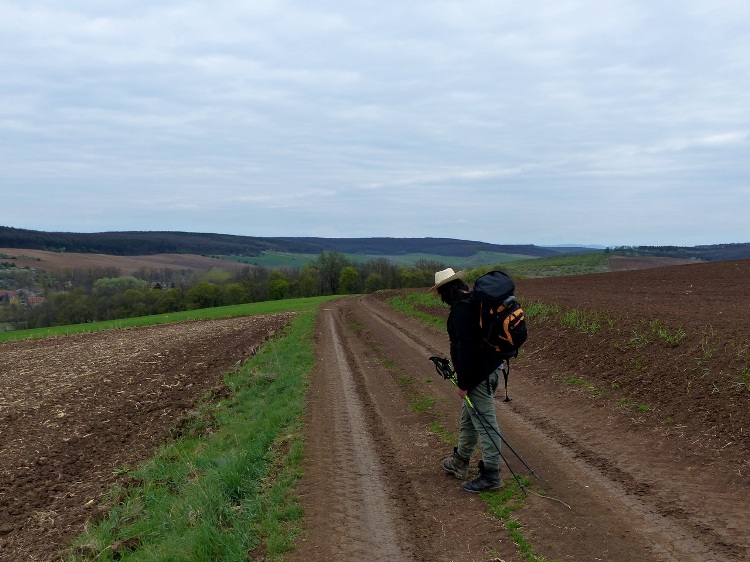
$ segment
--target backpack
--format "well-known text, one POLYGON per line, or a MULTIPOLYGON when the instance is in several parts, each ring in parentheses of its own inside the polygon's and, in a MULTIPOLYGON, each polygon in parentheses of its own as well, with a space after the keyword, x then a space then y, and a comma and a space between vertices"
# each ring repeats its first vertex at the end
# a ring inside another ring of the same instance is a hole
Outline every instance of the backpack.
POLYGON ((473 288, 473 298, 477 306, 480 329, 484 346, 492 353, 497 355, 502 361, 506 395, 505 402, 510 401, 507 390, 508 380, 510 369, 510 359, 518 356, 519 349, 527 339, 528 333, 524 312, 514 295, 515 285, 509 276, 499 271, 492 271, 476 279, 473 288))

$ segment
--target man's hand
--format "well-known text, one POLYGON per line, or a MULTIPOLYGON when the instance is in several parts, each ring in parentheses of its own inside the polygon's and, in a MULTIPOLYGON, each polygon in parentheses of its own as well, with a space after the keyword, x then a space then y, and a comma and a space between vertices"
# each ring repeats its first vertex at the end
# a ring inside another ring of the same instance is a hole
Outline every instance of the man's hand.
POLYGON ((460 388, 457 388, 457 393, 459 397, 463 400, 465 399, 467 395, 467 391, 460 388))

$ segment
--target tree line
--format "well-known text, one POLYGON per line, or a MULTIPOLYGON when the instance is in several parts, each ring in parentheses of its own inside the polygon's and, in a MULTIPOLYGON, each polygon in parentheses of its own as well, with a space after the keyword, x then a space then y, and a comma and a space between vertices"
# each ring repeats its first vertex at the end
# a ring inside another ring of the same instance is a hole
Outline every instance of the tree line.
POLYGON ((615 247, 614 250, 621 254, 628 255, 677 258, 686 259, 693 259, 705 261, 724 261, 750 258, 750 243, 732 243, 728 244, 702 245, 691 247, 669 246, 625 246, 615 247))
POLYGON ((203 308, 293 298, 364 293, 370 293, 385 289, 430 287, 433 283, 435 271, 446 268, 442 262, 422 260, 409 267, 395 265, 385 257, 357 264, 338 252, 322 252, 315 261, 297 268, 270 268, 258 266, 203 271, 142 268, 128 276, 123 276, 118 268, 65 269, 56 271, 44 271, 7 268, 0 271, 0 280, 7 289, 11 285, 22 293, 44 295, 44 302, 34 306, 19 304, 0 306, 0 322, 17 329, 57 326, 182 311, 203 308))

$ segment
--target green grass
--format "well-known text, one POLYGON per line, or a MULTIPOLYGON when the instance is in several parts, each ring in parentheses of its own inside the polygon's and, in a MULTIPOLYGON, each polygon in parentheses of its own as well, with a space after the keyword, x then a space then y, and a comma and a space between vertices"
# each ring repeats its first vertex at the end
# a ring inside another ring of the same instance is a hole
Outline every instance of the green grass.
POLYGON ((38 257, 31 256, 22 254, 20 255, 12 255, 0 253, 0 259, 7 259, 14 260, 18 259, 38 261, 42 261, 42 259, 38 257))
POLYGON ((440 329, 445 329, 446 321, 444 317, 437 317, 419 309, 423 308, 428 309, 436 307, 445 307, 446 313, 448 309, 447 306, 443 304, 435 294, 431 292, 426 293, 422 292, 411 292, 404 295, 391 298, 387 301, 393 308, 407 315, 415 318, 421 321, 425 324, 440 329))
POLYGON ((639 412, 646 413, 651 411, 651 407, 646 404, 637 404, 634 399, 628 398, 620 398, 618 401, 619 406, 626 409, 634 409, 639 412))
POLYGON ((709 326, 708 328, 708 332, 703 334, 699 344, 700 352, 700 356, 697 361, 697 364, 703 375, 709 375, 713 359, 717 353, 718 345, 716 332, 713 327, 709 326))
POLYGON ((441 441, 445 444, 449 446, 454 446, 456 439, 456 435, 452 432, 447 430, 438 420, 434 420, 430 422, 429 428, 432 432, 439 437, 441 441))
POLYGON ((438 400, 438 399, 431 395, 427 394, 421 394, 414 397, 411 401, 411 406, 412 410, 416 413, 430 413, 438 400))
MULTIPOLYGON (((547 558, 536 553, 533 547, 523 535, 521 522, 513 517, 513 512, 523 505, 525 496, 516 482, 512 479, 512 483, 506 483, 501 491, 493 492, 484 492, 479 495, 489 507, 490 513, 500 518, 517 546, 519 555, 524 562, 552 562, 547 558)), ((520 476, 523 485, 528 488, 531 484, 525 477, 520 476)))
POLYGON ((608 259, 609 254, 602 252, 591 252, 593 253, 576 254, 526 260, 503 264, 503 270, 514 278, 532 278, 564 276, 606 272, 610 271, 608 259))
POLYGON ((120 329, 195 320, 263 314, 290 311, 301 311, 314 309, 321 303, 334 297, 330 296, 280 300, 200 309, 189 311, 98 322, 34 329, 0 332, 0 342, 10 340, 40 338, 114 329, 120 329))
POLYGON ((415 381, 414 381, 413 377, 406 375, 405 376, 399 377, 397 380, 397 384, 400 386, 405 387, 409 387, 413 386, 415 381))
POLYGON ((612 327, 615 323, 614 319, 602 313, 593 311, 577 309, 571 309, 561 314, 560 321, 563 326, 569 327, 586 334, 596 334, 606 327, 612 327))
POLYGON ((675 346, 679 344, 680 341, 686 337, 686 333, 682 327, 671 330, 664 323, 659 320, 654 320, 650 322, 650 328, 657 338, 663 342, 671 346, 675 346))
POLYGON ((584 379, 578 377, 572 376, 573 377, 566 378, 565 381, 568 384, 574 386, 578 386, 590 391, 595 391, 597 388, 595 384, 584 379))
POLYGON ((740 384, 746 389, 744 390, 750 391, 750 366, 745 366, 741 372, 739 376, 740 380, 740 384))
POLYGON ((549 304, 537 301, 521 301, 527 320, 534 323, 553 322, 586 334, 595 334, 607 328, 613 328, 616 324, 615 319, 604 313, 583 309, 572 309, 564 310, 556 304, 549 304))
POLYGON ((207 397, 153 459, 136 468, 123 467, 119 471, 126 481, 110 493, 107 503, 108 515, 92 527, 75 542, 76 552, 64 558, 67 562, 90 560, 104 561, 175 562, 242 560, 252 559, 281 560, 300 530, 301 510, 292 488, 300 477, 303 448, 302 423, 307 378, 314 364, 313 335, 315 310, 306 310, 297 315, 283 337, 267 342, 259 354, 226 376, 226 383, 232 392, 230 397, 218 403, 207 397))
POLYGON ((659 319, 649 321, 641 321, 638 328, 629 339, 626 346, 635 349, 643 348, 653 343, 661 342, 670 347, 677 347, 681 341, 688 336, 683 327, 671 328, 659 319))
MULTIPOLYGON (((607 395, 606 389, 599 388, 596 384, 582 378, 575 376, 571 376, 563 379, 566 384, 581 388, 591 393, 592 398, 599 398, 607 395)), ((651 407, 646 404, 638 404, 634 399, 627 397, 622 397, 617 399, 617 404, 624 409, 634 409, 642 413, 651 412, 651 407)), ((609 386, 609 389, 614 391, 620 389, 621 385, 618 381, 612 381, 609 386)))
MULTIPOLYGON (((448 308, 433 292, 410 292, 391 298, 387 301, 392 308, 406 315, 419 320, 426 325, 442 330, 446 328, 446 316, 436 316, 425 311, 443 308, 447 316, 448 308)), ((527 319, 536 322, 542 322, 552 320, 562 323, 563 312, 559 306, 546 304, 537 301, 521 302, 527 319)), ((577 320, 578 323, 583 324, 584 319, 591 323, 596 321, 600 324, 612 325, 612 320, 602 314, 589 313, 578 311, 578 315, 582 320, 577 320)))
POLYGON ((636 357, 631 360, 631 367, 633 371, 637 373, 641 373, 645 372, 647 366, 645 360, 641 357, 636 357))
MULTIPOLYGON (((608 271, 608 254, 601 252, 533 259, 501 264, 501 269, 516 279, 527 277, 539 277, 568 274, 578 274, 608 271)), ((528 320, 536 322, 554 321, 587 334, 594 334, 607 327, 613 327, 615 323, 614 319, 599 312, 575 309, 564 311, 557 305, 535 301, 525 302, 521 302, 528 320)), ((444 316, 438 317, 426 312, 437 307, 445 306, 434 293, 421 291, 408 293, 392 298, 388 301, 393 308, 407 315, 418 319, 427 325, 440 329, 445 329, 444 316)), ((497 266, 481 266, 466 271, 466 280, 470 285, 480 276, 497 266)))
POLYGON ((560 316, 561 312, 562 312, 560 307, 556 305, 551 305, 536 301, 523 301, 522 306, 527 320, 532 321, 537 323, 541 323, 553 320, 560 316))

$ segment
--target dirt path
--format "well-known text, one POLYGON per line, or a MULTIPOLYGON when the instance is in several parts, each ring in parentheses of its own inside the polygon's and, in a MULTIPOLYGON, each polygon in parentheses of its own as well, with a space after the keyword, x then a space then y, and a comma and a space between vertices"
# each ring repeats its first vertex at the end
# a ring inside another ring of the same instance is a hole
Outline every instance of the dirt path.
MULTIPOLYGON (((439 379, 426 357, 447 352, 446 336, 402 317, 373 296, 346 299, 333 303, 319 316, 318 367, 311 383, 306 476, 301 487, 307 533, 292 556, 296 560, 519 560, 516 547, 499 518, 489 515, 485 504, 476 496, 462 491, 458 481, 444 474, 439 462, 451 449, 429 426, 438 423, 452 434, 457 427, 460 403, 451 385, 439 379), (429 412, 418 413, 417 405, 429 395, 437 397, 429 412)), ((513 368, 510 403, 497 402, 500 425, 506 439, 539 475, 521 509, 514 514, 522 522, 522 533, 539 554, 555 560, 628 562, 637 561, 706 562, 748 559, 747 502, 736 498, 750 489, 747 477, 735 477, 730 488, 720 472, 698 469, 708 460, 695 451, 693 466, 674 465, 675 451, 689 446, 689 439, 668 438, 657 430, 634 429, 631 416, 562 385, 529 360, 527 365, 513 368), (550 498, 535 494, 542 489, 550 498)), ((504 452, 514 471, 528 473, 506 448, 504 452)))
POLYGON ((307 545, 312 555, 306 559, 397 560, 409 559, 409 538, 395 526, 401 518, 398 504, 391 495, 384 473, 385 468, 378 454, 378 434, 368 430, 368 421, 378 422, 371 412, 368 416, 367 403, 358 396, 364 389, 358 386, 343 341, 341 319, 330 309, 325 309, 319 319, 318 342, 325 367, 313 381, 310 390, 311 398, 310 425, 315 428, 311 434, 310 444, 316 452, 310 473, 315 475, 316 483, 310 490, 308 500, 312 507, 309 516, 324 521, 330 531, 307 545))

